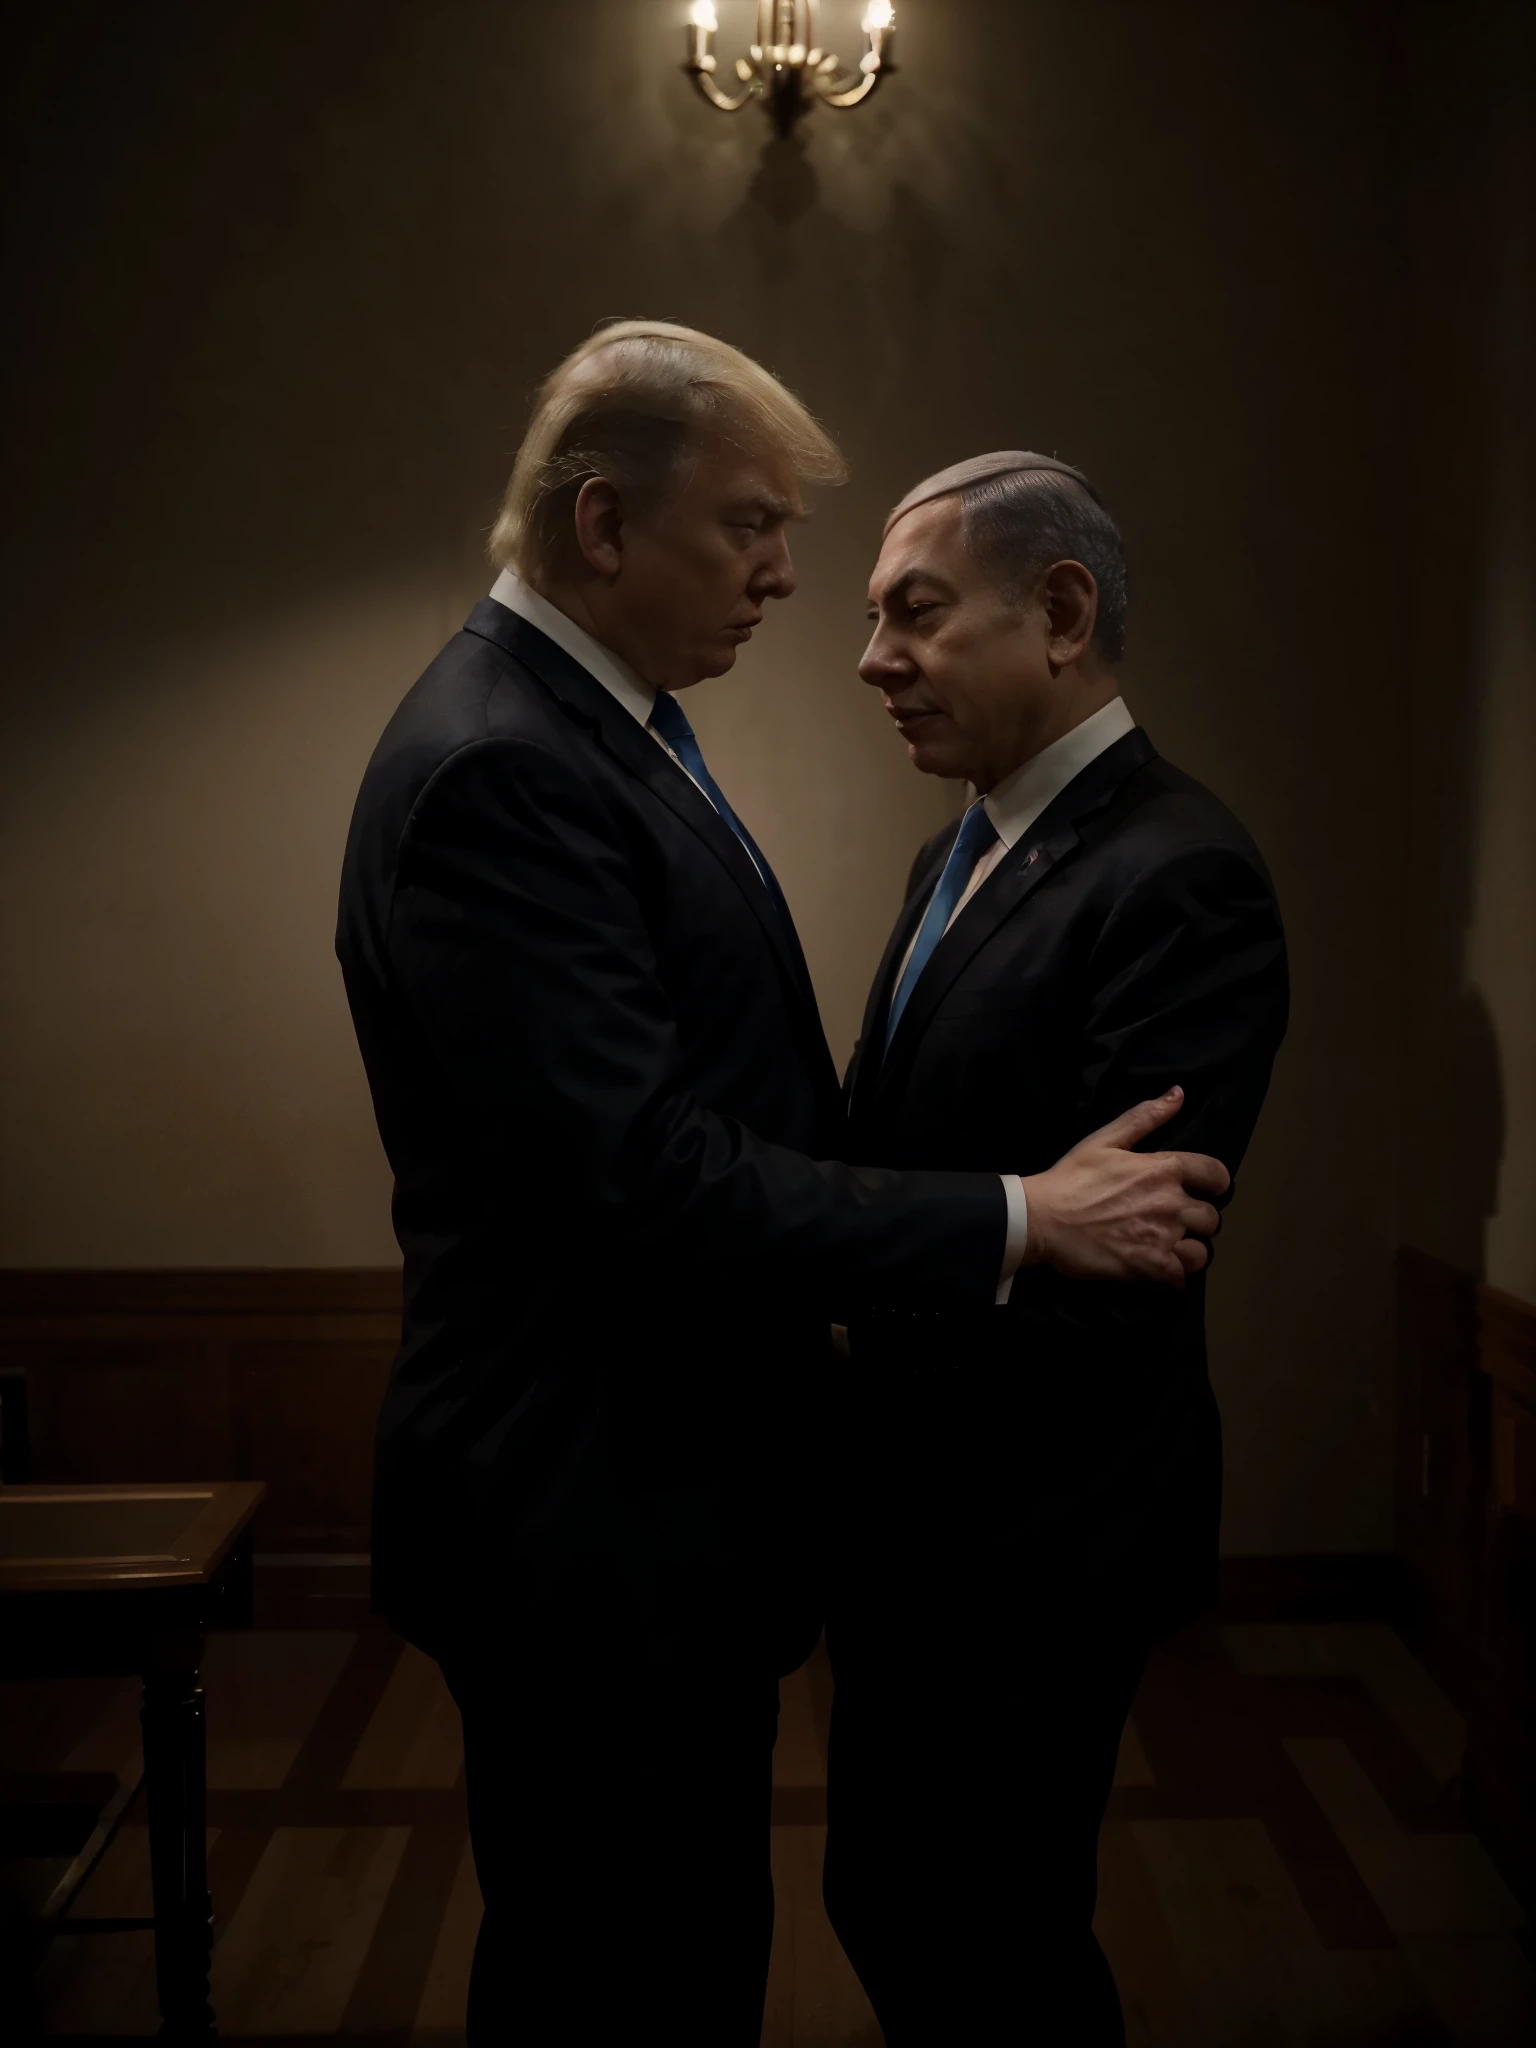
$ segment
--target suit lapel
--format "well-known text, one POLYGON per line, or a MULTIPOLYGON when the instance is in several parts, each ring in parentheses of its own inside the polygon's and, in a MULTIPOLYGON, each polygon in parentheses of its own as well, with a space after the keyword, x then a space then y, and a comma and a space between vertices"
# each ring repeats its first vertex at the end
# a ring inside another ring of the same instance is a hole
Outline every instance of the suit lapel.
POLYGON ((797 933, 778 908, 746 848, 692 780, 646 730, 592 675, 534 626, 492 599, 477 603, 465 628, 502 646, 544 683, 570 713, 593 730, 605 750, 642 782, 699 837, 729 873, 764 932, 799 998, 808 1006, 821 1037, 819 1011, 797 933))
POLYGON ((958 914, 938 944, 909 996, 879 1074, 880 1087, 909 1063, 914 1050, 959 975, 979 951, 1054 870, 1075 853, 1080 842, 1079 825, 1107 805, 1129 775, 1156 755, 1147 733, 1138 727, 1103 752, 1062 791, 1011 849, 958 914))
POLYGON ((872 1086, 883 1064, 885 1023, 896 972, 920 923, 959 828, 959 820, 936 847, 921 882, 909 894, 897 918, 870 989, 857 1046, 846 1077, 845 1094, 850 1115, 872 1086))

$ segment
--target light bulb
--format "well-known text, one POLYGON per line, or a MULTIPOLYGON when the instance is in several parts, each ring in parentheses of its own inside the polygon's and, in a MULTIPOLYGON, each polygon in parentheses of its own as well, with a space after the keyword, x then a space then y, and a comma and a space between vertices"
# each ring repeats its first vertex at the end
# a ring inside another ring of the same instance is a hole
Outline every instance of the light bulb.
POLYGON ((718 20, 714 0, 694 0, 690 13, 690 19, 693 26, 711 32, 718 31, 718 20))
POLYGON ((871 33, 876 30, 888 30, 893 26, 894 10, 891 0, 869 0, 863 19, 862 26, 865 33, 871 33))

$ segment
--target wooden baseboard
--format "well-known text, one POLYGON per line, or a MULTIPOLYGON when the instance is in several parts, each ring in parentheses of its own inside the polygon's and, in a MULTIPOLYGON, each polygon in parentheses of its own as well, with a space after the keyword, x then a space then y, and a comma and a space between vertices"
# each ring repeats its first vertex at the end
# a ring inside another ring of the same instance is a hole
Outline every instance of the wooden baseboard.
POLYGON ((271 1489, 256 1532, 261 1550, 360 1552, 368 1549, 373 1435, 379 1402, 400 1335, 401 1276, 398 1269, 249 1269, 234 1271, 0 1271, 0 1366, 25 1370, 32 1478, 49 1481, 157 1481, 259 1478, 271 1489))
POLYGON ((1478 1290, 1479 1368, 1488 1377, 1491 1393, 1491 1437, 1493 1502, 1496 1512, 1536 1524, 1536 1310, 1497 1289, 1482 1285, 1478 1290))
POLYGON ((1509 1878, 1519 1888, 1536 1894, 1536 1457, 1536 1309, 1416 1249, 1404 1249, 1399 1258, 1397 1542, 1424 1586, 1415 1647, 1467 1711, 1468 1733, 1463 1789, 1467 1809, 1509 1878))

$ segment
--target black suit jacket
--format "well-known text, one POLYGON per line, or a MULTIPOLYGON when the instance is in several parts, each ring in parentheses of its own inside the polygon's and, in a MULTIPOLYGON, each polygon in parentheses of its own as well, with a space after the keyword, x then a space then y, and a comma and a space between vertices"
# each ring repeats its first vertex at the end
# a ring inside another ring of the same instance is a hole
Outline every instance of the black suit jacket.
POLYGON ((1005 1203, 993 1175, 890 1174, 819 1162, 842 1138, 837 1085, 801 951, 741 844, 689 778, 584 669, 506 607, 484 600, 405 698, 367 767, 345 855, 337 946, 382 1137, 396 1177, 394 1220, 406 1267, 403 1340, 383 1405, 375 1464, 375 1598, 406 1631, 433 1648, 521 1600, 550 1601, 636 1627, 651 1645, 691 1632, 814 1632, 783 1528, 810 1495, 815 1399, 828 1313, 876 1291, 958 1301, 988 1296, 1001 1260, 1005 1203))
MULTIPOLYGON (((949 927, 913 990, 888 1051, 882 1049, 892 979, 944 864, 955 826, 925 846, 873 988, 847 1085, 852 1157, 918 1167, 1043 1169, 1090 1130, 1177 1082, 1187 1090, 1181 1115, 1148 1143, 1212 1153, 1236 1175, 1254 1128, 1288 1016, 1285 942, 1270 877, 1247 832, 1210 793, 1164 760, 1138 728, 1090 764, 1013 847, 949 927)), ((1002 1546, 1045 1596, 1090 1586, 1167 1626, 1183 1618, 1212 1592, 1220 1500, 1220 1437, 1205 1364, 1203 1277, 1184 1290, 1075 1282, 1038 1267, 1017 1275, 1007 1309, 875 1316, 853 1330, 857 1394, 856 1488, 866 1488, 864 1526, 1002 1546)))

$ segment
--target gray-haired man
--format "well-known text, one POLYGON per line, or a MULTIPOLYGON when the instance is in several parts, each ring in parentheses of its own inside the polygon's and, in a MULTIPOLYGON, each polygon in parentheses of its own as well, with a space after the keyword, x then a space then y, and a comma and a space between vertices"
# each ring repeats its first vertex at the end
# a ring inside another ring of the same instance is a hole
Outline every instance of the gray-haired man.
MULTIPOLYGON (((1093 1936, 1097 1836, 1123 1727, 1149 1643, 1205 1604, 1213 1587, 1221 1476, 1219 1423, 1205 1368, 1203 1273, 1179 1291, 1029 1270, 1015 1275, 992 1310, 870 1315, 850 1328, 850 1397, 842 1468, 839 1584, 827 1632, 837 1681, 829 1782, 828 1908, 894 2047, 1024 2037, 1088 2048, 1124 2041, 1114 1980, 1093 1936)), ((1119 534, 1088 479, 1056 459, 1007 450, 958 465, 918 485, 891 515, 869 590, 874 631, 860 673, 883 697, 918 771, 969 780, 978 795, 962 819, 923 848, 872 992, 847 1088, 852 1158, 906 1168, 959 1170, 995 1156, 1046 1161, 1133 1102, 1183 1083, 1175 1140, 1239 1164, 1253 1130, 1288 1014, 1285 945, 1268 872, 1247 833, 1214 797, 1160 757, 1119 694, 1126 572, 1119 534)))

